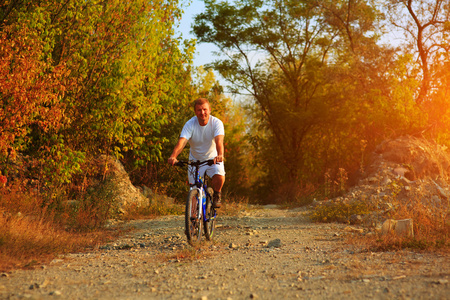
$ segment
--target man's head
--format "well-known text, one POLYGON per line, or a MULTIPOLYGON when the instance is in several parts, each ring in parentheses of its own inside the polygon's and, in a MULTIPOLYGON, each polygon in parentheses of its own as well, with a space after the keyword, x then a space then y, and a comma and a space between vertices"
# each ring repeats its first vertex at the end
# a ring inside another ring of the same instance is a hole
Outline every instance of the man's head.
POLYGON ((209 101, 205 98, 198 98, 194 103, 194 110, 196 116, 197 116, 200 126, 204 126, 208 123, 211 110, 210 111, 210 106, 209 101))

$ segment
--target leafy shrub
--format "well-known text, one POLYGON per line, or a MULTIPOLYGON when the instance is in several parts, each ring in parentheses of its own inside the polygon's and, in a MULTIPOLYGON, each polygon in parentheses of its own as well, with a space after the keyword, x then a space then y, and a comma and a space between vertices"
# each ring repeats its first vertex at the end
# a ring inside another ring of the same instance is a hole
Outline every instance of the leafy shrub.
POLYGON ((89 187, 84 194, 79 195, 79 200, 74 202, 76 204, 65 206, 69 211, 69 218, 70 220, 67 225, 71 230, 80 231, 88 231, 98 229, 104 225, 107 220, 118 216, 120 212, 116 195, 116 183, 109 176, 105 180, 94 186, 89 187))
POLYGON ((344 201, 334 202, 326 201, 328 202, 323 202, 316 206, 312 211, 309 216, 313 221, 318 222, 338 222, 349 223, 351 215, 364 215, 369 213, 369 210, 367 204, 361 201, 357 201, 345 202, 344 201))

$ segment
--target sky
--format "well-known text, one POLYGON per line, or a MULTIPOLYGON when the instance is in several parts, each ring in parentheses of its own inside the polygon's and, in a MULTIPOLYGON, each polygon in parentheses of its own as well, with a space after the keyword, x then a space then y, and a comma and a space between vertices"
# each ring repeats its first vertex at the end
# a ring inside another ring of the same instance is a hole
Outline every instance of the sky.
MULTIPOLYGON (((190 34, 191 29, 194 19, 195 15, 202 13, 204 9, 204 2, 200 0, 192 0, 190 6, 184 9, 184 13, 178 29, 182 34, 184 39, 192 39, 196 37, 192 34, 190 34)), ((212 51, 217 51, 218 48, 211 44, 200 43, 196 45, 196 52, 194 58, 194 66, 198 67, 199 66, 212 62, 215 58, 212 53, 212 51)), ((187 2, 187 0, 184 1, 187 2)))

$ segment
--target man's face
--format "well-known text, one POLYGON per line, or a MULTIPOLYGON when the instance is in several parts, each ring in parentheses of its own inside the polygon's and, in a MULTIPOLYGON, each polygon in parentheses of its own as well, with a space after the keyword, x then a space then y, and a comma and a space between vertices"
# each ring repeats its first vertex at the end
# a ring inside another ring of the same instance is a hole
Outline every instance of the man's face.
POLYGON ((204 103, 204 104, 195 106, 195 113, 197 117, 200 124, 201 125, 203 126, 207 124, 209 120, 210 112, 210 107, 208 103, 204 103))

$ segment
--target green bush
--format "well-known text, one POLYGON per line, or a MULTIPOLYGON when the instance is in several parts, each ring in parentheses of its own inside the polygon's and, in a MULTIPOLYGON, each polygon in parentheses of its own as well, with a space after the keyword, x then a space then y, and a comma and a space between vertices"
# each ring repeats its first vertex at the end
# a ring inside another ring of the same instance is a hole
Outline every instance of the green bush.
POLYGON ((319 222, 333 222, 350 223, 350 217, 353 215, 364 215, 369 213, 369 209, 366 203, 361 201, 343 202, 344 201, 336 202, 323 202, 316 206, 311 212, 309 216, 312 221, 319 222))

